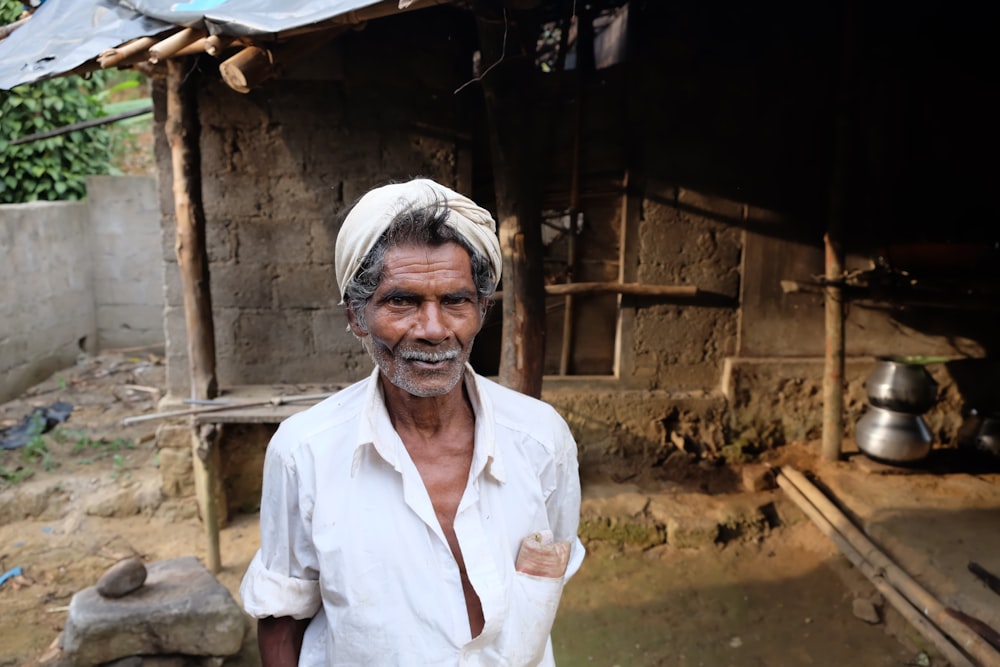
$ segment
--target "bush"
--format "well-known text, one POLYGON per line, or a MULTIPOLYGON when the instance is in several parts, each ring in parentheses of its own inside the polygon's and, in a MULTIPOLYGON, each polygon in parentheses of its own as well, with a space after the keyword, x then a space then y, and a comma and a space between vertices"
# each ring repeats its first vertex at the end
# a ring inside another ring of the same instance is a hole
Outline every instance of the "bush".
MULTIPOLYGON (((109 172, 109 142, 107 128, 98 127, 19 145, 10 145, 10 141, 33 134, 69 125, 103 115, 103 106, 100 94, 105 85, 106 73, 100 71, 90 78, 70 76, 19 86, 9 91, 0 91, 0 203, 16 203, 40 200, 62 200, 81 199, 85 194, 85 177, 90 174, 104 174, 109 172)), ((0 0, 0 22, 7 24, 18 17, 22 3, 0 0)))

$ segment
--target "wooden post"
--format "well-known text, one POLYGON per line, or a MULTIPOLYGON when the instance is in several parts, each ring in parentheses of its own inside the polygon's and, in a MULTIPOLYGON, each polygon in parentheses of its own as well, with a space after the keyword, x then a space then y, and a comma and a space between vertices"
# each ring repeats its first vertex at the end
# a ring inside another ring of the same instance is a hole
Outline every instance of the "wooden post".
MULTIPOLYGON (((197 71, 187 59, 172 59, 167 61, 167 114, 165 129, 171 153, 174 201, 176 222, 175 248, 183 290, 184 307, 188 342, 188 357, 191 399, 212 399, 217 393, 215 343, 209 282, 209 270, 205 234, 205 221, 201 195, 201 180, 199 140, 200 128, 197 107, 197 71)), ((195 433, 193 439, 194 475, 202 477, 204 492, 199 502, 208 537, 208 568, 216 573, 222 568, 219 550, 218 519, 214 498, 217 472, 211 455, 214 439, 195 433)))
POLYGON ((503 256, 503 288, 506 296, 503 301, 502 343, 499 376, 501 384, 528 395, 538 397, 541 393, 544 357, 545 329, 545 302, 540 213, 541 189, 540 166, 547 137, 538 136, 538 115, 547 102, 542 100, 532 58, 518 52, 524 42, 522 29, 532 30, 500 10, 498 3, 478 0, 473 3, 478 21, 483 67, 489 68, 481 82, 489 125, 500 242, 503 256))
POLYGON ((823 383, 822 455, 825 460, 834 461, 840 458, 843 433, 843 414, 844 400, 843 396, 845 347, 843 289, 839 283, 843 274, 842 250, 839 239, 831 224, 831 229, 824 237, 826 279, 838 282, 825 287, 825 349, 823 383))
POLYGON ((846 203, 846 188, 849 153, 849 119, 853 70, 855 21, 858 15, 852 2, 848 2, 844 27, 845 32, 842 53, 834 143, 834 154, 831 174, 827 231, 824 237, 825 275, 828 285, 824 290, 825 300, 825 348, 823 382, 822 456, 825 460, 834 461, 840 458, 843 437, 845 331, 844 289, 842 284, 844 272, 844 253, 842 243, 846 203))

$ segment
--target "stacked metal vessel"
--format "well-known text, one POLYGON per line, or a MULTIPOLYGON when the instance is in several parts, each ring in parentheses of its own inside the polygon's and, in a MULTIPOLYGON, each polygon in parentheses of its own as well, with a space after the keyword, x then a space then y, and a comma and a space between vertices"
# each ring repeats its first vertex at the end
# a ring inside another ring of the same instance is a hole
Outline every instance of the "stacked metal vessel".
POLYGON ((869 401, 869 408, 856 424, 856 440, 860 450, 873 459, 893 464, 907 464, 919 461, 927 456, 931 448, 933 437, 922 416, 936 403, 938 386, 923 364, 909 363, 902 358, 881 357, 865 385, 869 401))

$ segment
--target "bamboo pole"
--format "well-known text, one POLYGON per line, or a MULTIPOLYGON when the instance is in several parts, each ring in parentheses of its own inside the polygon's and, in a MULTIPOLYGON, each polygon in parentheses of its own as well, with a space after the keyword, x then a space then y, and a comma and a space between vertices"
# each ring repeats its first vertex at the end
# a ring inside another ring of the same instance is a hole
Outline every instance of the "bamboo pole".
MULTIPOLYGON (((209 269, 205 233, 205 222, 201 196, 201 170, 199 144, 200 129, 197 108, 197 76, 186 60, 170 59, 167 63, 167 114, 165 129, 171 153, 176 232, 175 247, 183 290, 185 317, 188 342, 188 362, 192 399, 212 399, 217 394, 215 342, 209 282, 209 269)), ((215 496, 218 471, 212 450, 216 439, 198 431, 192 439, 194 471, 197 486, 203 489, 199 502, 208 540, 208 567, 213 573, 221 570, 218 528, 219 524, 215 496)))
POLYGON ((789 497, 816 525, 824 534, 834 542, 848 560, 864 574, 891 605, 929 641, 937 648, 953 667, 976 667, 947 638, 941 631, 919 613, 908 600, 886 581, 884 577, 875 569, 833 525, 785 475, 778 474, 777 483, 789 497))
POLYGON ((99 55, 97 60, 101 68, 105 69, 117 66, 129 59, 141 55, 143 60, 148 58, 148 51, 150 47, 158 43, 158 38, 148 36, 134 39, 120 46, 102 51, 99 55))
POLYGON ((185 28, 160 41, 148 49, 150 63, 156 64, 161 60, 172 58, 177 55, 182 50, 206 36, 206 32, 190 28, 185 28))
MULTIPOLYGON (((602 282, 581 282, 546 285, 544 289, 547 296, 559 296, 569 294, 619 294, 637 296, 678 298, 694 298, 700 294, 699 287, 691 285, 651 285, 636 283, 602 282)), ((501 302, 504 298, 504 292, 496 292, 493 299, 501 302)))
POLYGON ((799 472, 791 467, 783 467, 778 479, 783 476, 813 504, 816 509, 857 552, 868 563, 899 591, 932 622, 951 637, 959 646, 983 667, 1000 667, 1000 654, 990 646, 980 636, 948 614, 947 610, 935 597, 891 560, 820 491, 799 472))
POLYGON ((28 22, 32 15, 29 14, 12 22, 12 23, 0 26, 0 40, 3 40, 24 24, 28 22))
MULTIPOLYGON (((214 412, 236 410, 250 407, 273 406, 279 406, 294 402, 311 401, 316 401, 324 399, 332 395, 331 393, 273 397, 256 401, 226 402, 200 407, 153 413, 126 418, 121 421, 122 426, 127 426, 147 421, 173 418, 177 417, 197 415, 214 412)), ((198 403, 204 399, 193 399, 198 403)))

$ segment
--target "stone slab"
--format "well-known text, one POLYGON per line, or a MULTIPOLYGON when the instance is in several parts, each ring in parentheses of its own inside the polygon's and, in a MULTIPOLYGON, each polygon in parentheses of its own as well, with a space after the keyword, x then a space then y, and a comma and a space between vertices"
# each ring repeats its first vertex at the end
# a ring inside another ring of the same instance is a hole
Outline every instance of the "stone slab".
POLYGON ((239 652, 247 627, 244 615, 228 591, 194 556, 150 563, 145 585, 129 595, 115 599, 106 599, 99 595, 94 586, 73 595, 62 637, 62 648, 66 656, 77 666, 95 665, 134 655, 176 654, 200 656, 229 656, 239 652))

